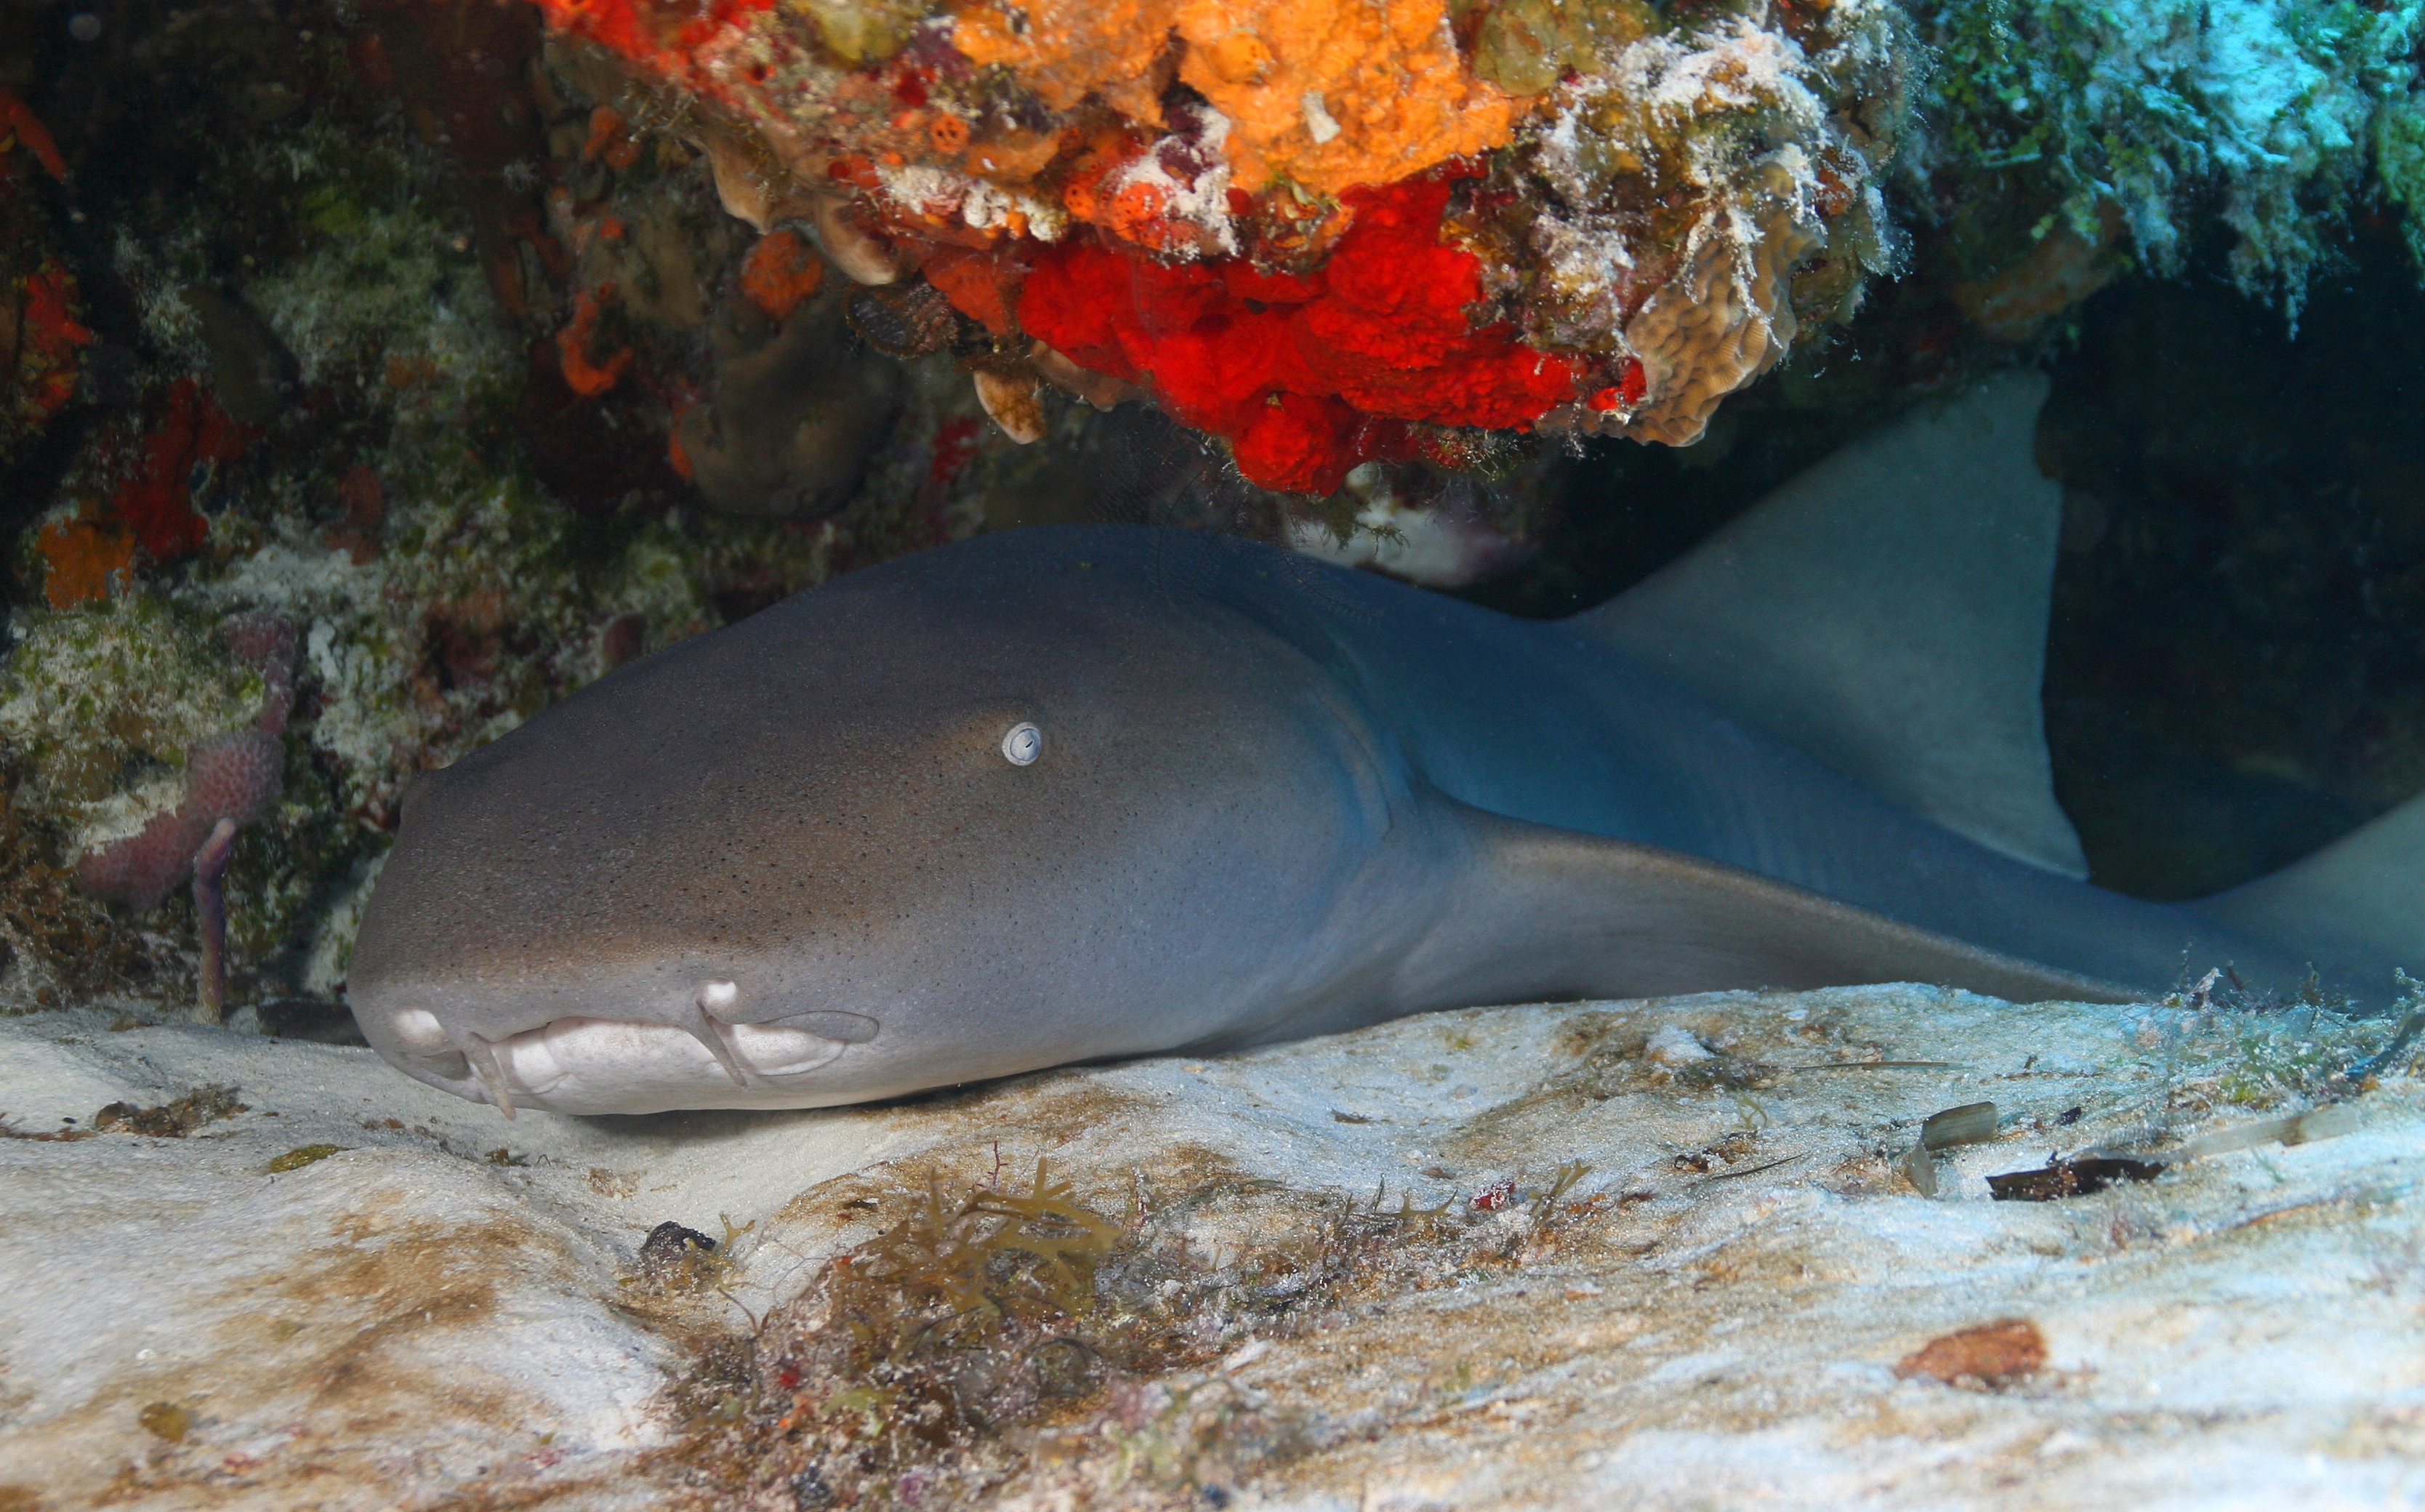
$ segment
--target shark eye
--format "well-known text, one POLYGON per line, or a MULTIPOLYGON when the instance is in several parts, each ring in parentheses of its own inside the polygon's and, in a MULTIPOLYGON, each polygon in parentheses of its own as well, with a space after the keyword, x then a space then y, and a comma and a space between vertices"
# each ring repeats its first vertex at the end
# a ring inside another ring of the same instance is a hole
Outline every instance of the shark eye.
POLYGON ((1033 764, 1040 755, 1043 746, 1043 733, 1033 722, 1021 722, 1011 727, 1003 737, 1001 748, 1004 756, 1013 764, 1022 766, 1033 764))

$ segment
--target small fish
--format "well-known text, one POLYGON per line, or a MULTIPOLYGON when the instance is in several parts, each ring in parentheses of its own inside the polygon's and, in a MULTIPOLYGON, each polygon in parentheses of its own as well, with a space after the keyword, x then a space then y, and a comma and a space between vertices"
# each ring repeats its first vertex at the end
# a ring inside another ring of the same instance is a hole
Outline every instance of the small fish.
POLYGON ((2332 985, 2383 998, 2394 965, 2425 957, 2414 892, 2425 812, 2414 803, 2280 875, 2197 907, 2143 903, 2094 888, 2053 790, 2038 700, 2061 492, 2032 462, 2042 378, 2013 375, 1889 425, 1808 473, 1688 556, 1608 605, 1557 623, 1529 622, 1235 539, 1116 525, 995 533, 836 579, 742 622, 626 666, 413 788, 353 957, 349 998, 369 1042, 407 1074, 470 1099, 582 1114, 842 1104, 1102 1057, 1217 1050, 1344 1030, 1422 1010, 1507 1002, 1917 980, 2016 1000, 2120 1000, 2167 988, 2187 957, 2288 986, 2315 962, 2332 985))

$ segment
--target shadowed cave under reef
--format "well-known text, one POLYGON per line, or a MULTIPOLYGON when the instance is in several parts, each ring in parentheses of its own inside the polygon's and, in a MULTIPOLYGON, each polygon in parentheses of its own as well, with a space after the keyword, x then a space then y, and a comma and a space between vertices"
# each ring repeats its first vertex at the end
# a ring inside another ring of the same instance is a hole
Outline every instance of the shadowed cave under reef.
MULTIPOLYGON (((2208 895, 2288 864, 2425 787, 2425 437, 2412 420, 2425 340, 2425 307, 2398 240, 2379 222, 2352 238, 2349 264, 2319 281, 2296 327, 2216 277, 2124 281, 2093 297, 2040 345, 2054 387, 2039 428, 2040 463, 2067 494, 2048 654, 2045 711, 2058 792, 2101 886, 2168 901, 2208 895)), ((1606 600, 1674 559, 1839 442, 1836 414, 1796 400, 1851 368, 1892 363, 1869 345, 1930 291, 1896 286, 1841 340, 1733 401, 1732 421, 1694 450, 1598 444, 1563 478, 1557 520, 1527 565, 1464 596, 1521 616, 1551 618, 1606 600)))

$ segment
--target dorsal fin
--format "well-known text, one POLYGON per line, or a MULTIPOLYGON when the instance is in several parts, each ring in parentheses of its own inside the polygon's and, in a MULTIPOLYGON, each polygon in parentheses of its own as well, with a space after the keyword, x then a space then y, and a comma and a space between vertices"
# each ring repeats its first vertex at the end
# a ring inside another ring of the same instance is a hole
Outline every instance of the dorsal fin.
POLYGON ((2264 940, 2374 980, 2364 985, 2388 991, 2393 966, 2425 973, 2425 794, 2418 795, 2323 848, 2277 872, 2199 904, 2200 908, 2264 940))
POLYGON ((2034 421, 2049 386, 2040 374, 2012 373, 1910 412, 1843 449, 1784 486, 1689 555, 1576 623, 1601 631, 1635 658, 1700 691, 1741 720, 1783 738, 1864 785, 1986 846, 2066 876, 2088 873, 2075 830, 2055 799, 2041 704, 2047 624, 2063 496, 2034 464, 2034 421))

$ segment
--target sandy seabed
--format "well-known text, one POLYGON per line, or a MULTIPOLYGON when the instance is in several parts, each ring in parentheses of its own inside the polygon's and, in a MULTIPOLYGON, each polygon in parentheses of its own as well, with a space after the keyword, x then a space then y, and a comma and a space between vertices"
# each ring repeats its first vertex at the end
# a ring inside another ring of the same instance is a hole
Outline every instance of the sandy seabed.
POLYGON ((2177 1163, 2155 1180, 2051 1202, 1992 1201, 1984 1177, 2100 1148, 2160 1150, 2267 1116, 2222 1099, 2259 1027, 2154 1006, 2016 1005, 1930 989, 1885 988, 1466 1010, 1230 1057, 1158 1059, 1047 1073, 949 1097, 878 1108, 584 1119, 528 1113, 512 1122, 406 1080, 366 1052, 171 1024, 112 1031, 108 1014, 70 1010, 0 1021, 0 1106, 19 1136, 88 1128, 96 1109, 232 1085, 247 1109, 172 1139, 125 1133, 0 1140, 0 1509, 683 1505, 667 1391, 688 1346, 625 1303, 637 1245, 666 1219, 732 1240, 730 1306, 762 1315, 872 1230, 856 1193, 876 1173, 956 1178, 1045 1155, 1084 1191, 1212 1168, 1299 1190, 1455 1203, 1584 1161, 1573 1236, 1530 1261, 1377 1298, 1229 1359, 1238 1384, 1319 1425, 1313 1451, 1239 1484, 1229 1505, 1374 1512, 1471 1507, 2310 1507, 2425 1505, 2425 1086, 2402 1074, 2350 1101, 2339 1137, 2177 1163), (2044 1367, 1995 1389, 1895 1370, 1935 1337, 2000 1319, 2028 1319, 2046 1342, 2044 1367), (1922 1198, 1897 1169, 1928 1114, 1985 1100, 1998 1105, 1999 1136, 1941 1156, 1937 1196, 1922 1198), (318 1143, 341 1151, 274 1174, 281 1154, 318 1143), (1842 1060, 1945 1063, 1832 1070, 1842 1060), (185 1413, 167 1437, 155 1403, 185 1413))

